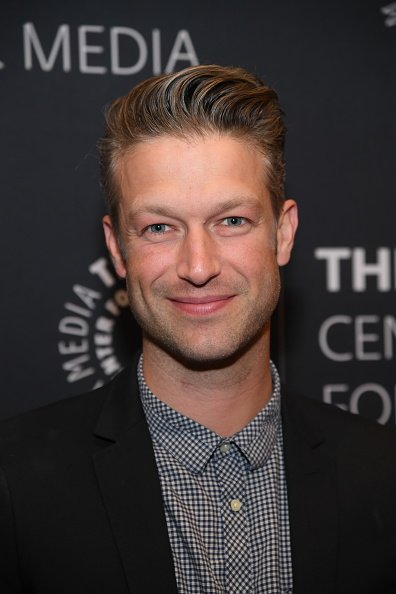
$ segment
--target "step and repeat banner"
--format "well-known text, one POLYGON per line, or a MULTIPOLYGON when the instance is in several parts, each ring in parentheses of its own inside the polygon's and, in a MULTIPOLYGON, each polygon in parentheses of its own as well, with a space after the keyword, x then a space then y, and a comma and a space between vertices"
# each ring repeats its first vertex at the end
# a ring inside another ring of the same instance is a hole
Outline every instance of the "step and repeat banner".
POLYGON ((100 386, 126 365, 140 342, 140 333, 129 313, 125 288, 115 275, 105 249, 101 228, 104 204, 99 185, 96 143, 102 132, 102 111, 108 102, 148 76, 206 62, 242 66, 258 74, 278 91, 287 120, 287 195, 298 201, 301 221, 292 263, 283 271, 283 294, 273 326, 274 355, 283 379, 291 389, 392 426, 396 425, 396 182, 396 3, 383 0, 336 0, 330 3, 263 0, 173 1, 102 0, 15 2, 3 2, 0 41, 1 132, 0 137, 0 167, 2 216, 1 249, 2 384, 0 416, 5 417, 100 386))

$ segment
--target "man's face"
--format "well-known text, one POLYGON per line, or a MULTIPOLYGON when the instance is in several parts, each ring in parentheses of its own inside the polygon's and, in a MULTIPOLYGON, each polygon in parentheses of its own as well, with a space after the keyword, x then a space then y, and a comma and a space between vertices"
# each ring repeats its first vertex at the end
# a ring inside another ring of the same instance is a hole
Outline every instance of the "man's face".
POLYGON ((270 318, 278 299, 280 286, 278 267, 289 260, 297 219, 294 201, 287 201, 277 227, 272 211, 269 193, 264 184, 264 159, 260 152, 245 142, 229 136, 210 135, 204 138, 191 138, 187 140, 166 136, 140 143, 118 163, 122 194, 119 212, 123 252, 119 249, 109 217, 105 217, 104 222, 107 243, 118 274, 126 278, 131 308, 143 331, 144 348, 155 347, 188 365, 218 365, 231 359, 259 340, 268 342, 270 318))

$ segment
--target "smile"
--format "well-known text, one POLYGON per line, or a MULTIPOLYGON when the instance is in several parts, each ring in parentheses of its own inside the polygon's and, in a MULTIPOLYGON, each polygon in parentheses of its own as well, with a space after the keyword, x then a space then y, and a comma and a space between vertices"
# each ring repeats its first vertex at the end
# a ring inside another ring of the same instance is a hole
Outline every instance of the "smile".
POLYGON ((230 303, 234 296, 235 295, 212 295, 214 296, 190 297, 182 297, 170 298, 169 301, 178 309, 186 313, 193 315, 207 315, 218 311, 230 303))

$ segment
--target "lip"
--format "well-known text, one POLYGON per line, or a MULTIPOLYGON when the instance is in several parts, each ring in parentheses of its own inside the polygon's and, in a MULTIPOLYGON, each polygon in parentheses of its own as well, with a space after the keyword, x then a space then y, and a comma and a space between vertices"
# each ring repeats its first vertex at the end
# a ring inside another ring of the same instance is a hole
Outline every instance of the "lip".
POLYGON ((230 303, 234 296, 235 295, 207 295, 209 296, 193 297, 181 297, 169 298, 173 305, 183 312, 195 315, 207 315, 218 311, 230 303))

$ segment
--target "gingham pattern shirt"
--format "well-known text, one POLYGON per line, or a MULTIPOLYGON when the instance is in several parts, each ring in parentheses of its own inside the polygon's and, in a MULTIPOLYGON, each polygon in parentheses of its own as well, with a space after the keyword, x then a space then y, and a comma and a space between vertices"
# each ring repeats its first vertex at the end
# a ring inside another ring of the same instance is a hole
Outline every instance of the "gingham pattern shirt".
POLYGON ((141 357, 138 368, 138 378, 141 397, 153 444, 160 480, 169 537, 174 563, 177 586, 180 594, 292 594, 292 572, 286 483, 284 469, 280 412, 280 386, 278 372, 272 362, 273 393, 269 402, 248 425, 232 437, 224 439, 209 429, 177 412, 154 396, 144 381, 141 357))

